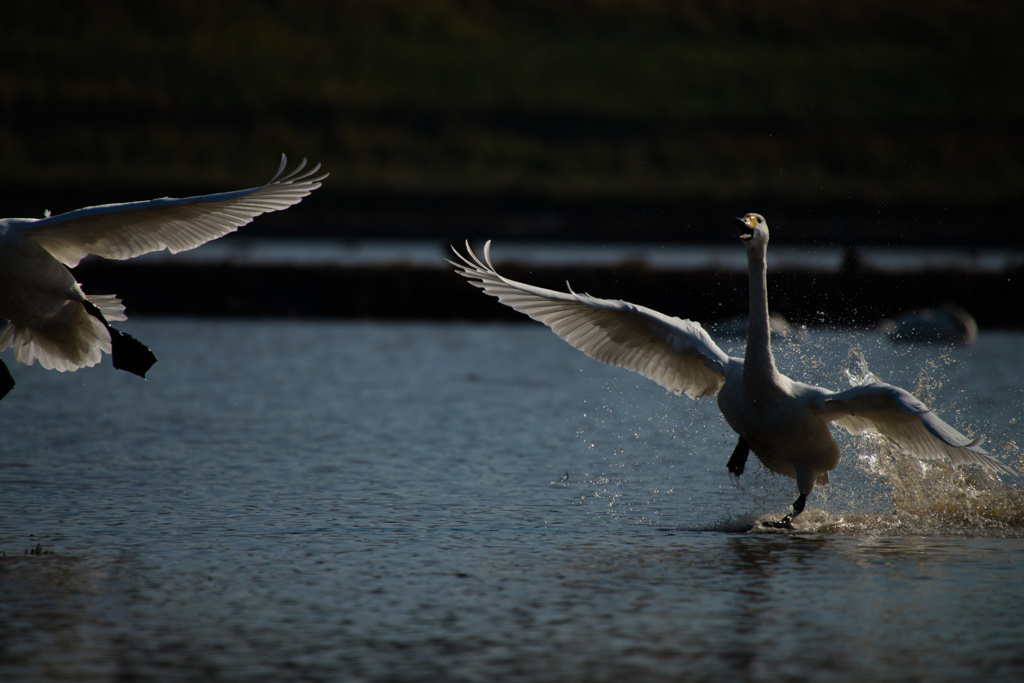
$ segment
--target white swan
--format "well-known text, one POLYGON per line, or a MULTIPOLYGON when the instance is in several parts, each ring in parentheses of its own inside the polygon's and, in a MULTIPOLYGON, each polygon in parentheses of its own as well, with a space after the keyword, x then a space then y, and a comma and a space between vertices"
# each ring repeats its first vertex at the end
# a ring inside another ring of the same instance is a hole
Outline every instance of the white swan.
POLYGON ((933 342, 969 345, 975 341, 978 331, 978 326, 973 316, 965 309, 953 303, 946 303, 936 308, 927 308, 907 311, 899 315, 896 320, 882 320, 878 327, 888 334, 893 342, 933 342))
MULTIPOLYGON (((40 219, 20 218, 0 219, 0 315, 9 321, 0 334, 0 352, 15 346, 15 361, 32 365, 37 359, 44 368, 67 372, 99 363, 103 353, 110 353, 115 367, 143 376, 156 359, 146 346, 108 326, 110 320, 126 320, 122 303, 113 295, 85 295, 70 271, 89 253, 119 261, 166 248, 172 253, 192 249, 246 225, 259 215, 292 207, 319 187, 326 174, 315 176, 320 164, 302 174, 306 159, 289 175, 282 177, 288 159, 283 154, 278 172, 265 186, 238 191, 177 199, 170 198, 90 207, 40 219)), ((0 359, 0 399, 15 385, 6 366, 0 359)))
POLYGON ((695 399, 718 394, 718 408, 740 439, 726 467, 735 476, 742 474, 750 449, 769 470, 797 479, 799 494, 791 513, 767 526, 790 529, 793 518, 800 514, 815 484, 828 484, 828 473, 840 462, 840 450, 829 429, 829 423, 839 424, 852 433, 874 431, 882 434, 906 451, 923 459, 944 459, 956 464, 973 463, 999 473, 1016 474, 981 448, 982 439, 969 439, 933 414, 925 405, 901 388, 882 383, 872 383, 838 392, 794 381, 777 371, 771 350, 766 283, 767 224, 761 215, 751 213, 737 220, 747 253, 749 281, 749 318, 746 359, 728 357, 698 323, 669 316, 647 308, 619 300, 604 300, 571 291, 563 293, 515 282, 499 275, 490 262, 490 242, 486 243, 482 261, 467 247, 469 259, 456 251, 461 263, 451 262, 471 283, 510 307, 550 326, 560 337, 595 360, 636 371, 669 390, 695 399))

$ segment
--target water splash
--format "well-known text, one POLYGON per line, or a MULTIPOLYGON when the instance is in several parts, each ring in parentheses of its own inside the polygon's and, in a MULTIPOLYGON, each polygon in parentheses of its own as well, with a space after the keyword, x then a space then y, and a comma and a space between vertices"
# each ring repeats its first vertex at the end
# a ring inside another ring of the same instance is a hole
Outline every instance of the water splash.
MULTIPOLYGON (((836 512, 816 506, 804 512, 794 525, 803 532, 899 535, 920 534, 943 534, 973 536, 1024 536, 1024 490, 1002 480, 996 475, 972 466, 954 466, 942 461, 923 461, 907 454, 879 434, 853 436, 851 447, 844 448, 845 458, 874 481, 884 485, 892 504, 891 513, 836 512)), ((851 386, 860 386, 880 379, 870 368, 865 356, 857 346, 849 349, 843 373, 851 386)), ((933 407, 937 390, 942 386, 938 361, 927 361, 921 368, 914 394, 926 404, 933 407)), ((846 500, 844 506, 860 507, 855 500, 846 500)), ((773 519, 776 515, 768 514, 763 519, 773 519)))
POLYGON ((859 347, 855 346, 850 348, 847 355, 846 363, 843 373, 847 379, 848 383, 853 387, 861 386, 869 383, 882 381, 879 377, 869 369, 868 361, 859 347))
POLYGON ((954 466, 942 461, 921 461, 903 453, 880 436, 860 437, 860 448, 873 450, 877 455, 871 466, 877 476, 883 477, 890 487, 895 510, 894 516, 901 526, 919 532, 934 532, 966 534, 1024 535, 1024 496, 1020 490, 1007 484, 995 475, 976 467, 954 466))

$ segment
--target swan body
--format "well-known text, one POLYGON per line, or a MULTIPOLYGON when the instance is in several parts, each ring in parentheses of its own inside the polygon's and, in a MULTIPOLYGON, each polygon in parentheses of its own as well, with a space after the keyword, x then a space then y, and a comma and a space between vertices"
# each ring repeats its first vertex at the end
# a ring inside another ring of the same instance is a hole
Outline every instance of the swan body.
POLYGON ((977 337, 978 327, 973 316, 966 310, 955 304, 947 303, 935 308, 927 308, 903 312, 896 320, 882 320, 880 326, 890 337, 893 342, 933 342, 971 345, 977 337))
MULTIPOLYGON (((70 270, 89 254, 120 260, 167 248, 172 254, 191 249, 236 230, 263 213, 287 209, 317 189, 327 174, 316 176, 320 164, 303 173, 305 160, 290 174, 282 177, 288 159, 283 155, 278 173, 264 186, 239 191, 177 199, 171 198, 89 207, 41 219, 23 218, 0 219, 0 315, 9 321, 0 333, 0 352, 15 346, 15 361, 30 365, 37 361, 46 369, 73 371, 98 364, 104 352, 112 355, 115 366, 143 376, 155 360, 150 351, 132 338, 111 328, 108 321, 126 320, 122 303, 114 295, 86 295, 70 270)), ((0 369, 0 398, 14 386, 6 366, 0 369)))
POLYGON ((829 428, 834 423, 853 433, 876 432, 886 436, 903 450, 922 459, 943 459, 955 464, 975 464, 997 473, 1016 474, 980 447, 982 439, 971 440, 940 419, 912 395, 902 389, 879 381, 838 392, 792 380, 777 370, 771 349, 766 277, 767 224, 762 216, 751 213, 737 220, 748 259, 749 301, 746 359, 727 356, 698 323, 673 317, 625 301, 600 299, 571 291, 563 293, 510 280, 497 273, 490 260, 490 241, 485 246, 482 260, 466 244, 468 254, 451 263, 475 286, 509 306, 549 326, 558 336, 598 361, 635 371, 673 392, 695 399, 717 395, 720 412, 740 438, 726 468, 737 477, 743 473, 750 450, 770 471, 796 479, 799 495, 790 514, 767 525, 790 529, 793 518, 800 514, 814 486, 828 484, 828 472, 838 465, 842 453, 829 428))

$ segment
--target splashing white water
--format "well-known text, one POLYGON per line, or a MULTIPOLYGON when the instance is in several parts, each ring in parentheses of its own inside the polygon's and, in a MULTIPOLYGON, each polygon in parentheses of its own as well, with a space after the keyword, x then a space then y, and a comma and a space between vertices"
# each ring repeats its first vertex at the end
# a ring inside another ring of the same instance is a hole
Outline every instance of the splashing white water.
POLYGON ((873 382, 878 382, 882 380, 870 370, 868 363, 863 353, 860 348, 855 346, 849 349, 847 356, 846 365, 843 373, 852 387, 861 386, 873 382))
MULTIPOLYGON (((845 449, 846 459, 875 482, 883 484, 893 506, 891 513, 837 512, 817 506, 807 510, 796 520, 795 525, 802 532, 902 535, 915 534, 936 534, 1000 536, 1024 536, 1024 489, 976 466, 957 467, 941 461, 922 461, 903 452, 879 434, 853 436, 853 446, 845 449)), ((852 387, 882 380, 872 370, 859 347, 849 349, 843 374, 852 387)), ((921 368, 914 394, 933 408, 936 392, 943 386, 937 374, 938 363, 928 362, 921 368)), ((861 507, 853 499, 843 503, 854 508, 861 507)), ((775 519, 770 513, 764 519, 775 519)), ((972 434, 968 426, 964 433, 972 434)))

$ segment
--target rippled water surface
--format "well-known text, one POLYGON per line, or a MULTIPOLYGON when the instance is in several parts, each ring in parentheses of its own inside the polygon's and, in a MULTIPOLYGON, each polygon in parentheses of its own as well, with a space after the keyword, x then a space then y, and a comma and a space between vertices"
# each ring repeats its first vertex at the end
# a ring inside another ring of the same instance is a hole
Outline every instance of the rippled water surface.
MULTIPOLYGON (((911 465, 875 440, 843 436, 844 458, 829 487, 815 489, 796 532, 747 531, 760 519, 779 518, 796 495, 794 482, 767 474, 753 458, 738 487, 724 469, 735 440, 713 403, 672 396, 644 379, 588 360, 541 326, 152 320, 124 324, 161 358, 146 382, 103 365, 68 375, 14 366, 18 387, 0 405, 0 679, 15 681, 429 681, 1024 680, 1024 483, 977 472, 911 465)), ((987 435, 990 451, 1022 470, 1024 373, 1018 361, 1022 334, 983 333, 971 348, 897 346, 868 334, 812 332, 806 341, 777 349, 784 373, 842 389, 850 350, 857 347, 880 377, 919 393, 962 432, 987 435)))

